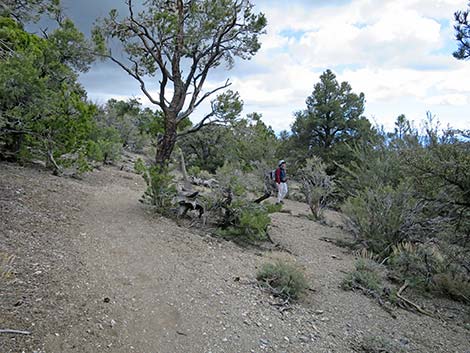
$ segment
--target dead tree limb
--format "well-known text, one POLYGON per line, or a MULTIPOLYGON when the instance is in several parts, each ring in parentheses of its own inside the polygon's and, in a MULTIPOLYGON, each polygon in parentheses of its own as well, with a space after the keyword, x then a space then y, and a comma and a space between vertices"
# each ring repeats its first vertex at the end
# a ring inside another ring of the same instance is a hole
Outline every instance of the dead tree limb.
POLYGON ((408 287, 408 283, 406 280, 405 283, 400 288, 397 293, 397 297, 404 302, 414 308, 420 313, 427 316, 434 318, 436 317, 431 313, 425 310, 415 303, 410 300, 406 298, 401 295, 404 290, 408 287))
POLYGON ((253 202, 258 204, 267 199, 271 196, 271 193, 270 192, 266 192, 264 195, 253 201, 253 202))

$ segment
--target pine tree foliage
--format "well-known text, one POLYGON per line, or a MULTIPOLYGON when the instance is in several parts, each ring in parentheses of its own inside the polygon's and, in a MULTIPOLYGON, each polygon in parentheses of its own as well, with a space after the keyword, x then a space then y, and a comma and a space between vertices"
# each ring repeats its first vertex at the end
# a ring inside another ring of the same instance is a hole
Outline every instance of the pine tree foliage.
POLYGON ((455 23, 454 27, 455 31, 455 38, 458 44, 458 48, 453 54, 455 58, 462 60, 469 59, 470 57, 470 2, 469 2, 467 10, 462 11, 458 11, 454 13, 455 23))

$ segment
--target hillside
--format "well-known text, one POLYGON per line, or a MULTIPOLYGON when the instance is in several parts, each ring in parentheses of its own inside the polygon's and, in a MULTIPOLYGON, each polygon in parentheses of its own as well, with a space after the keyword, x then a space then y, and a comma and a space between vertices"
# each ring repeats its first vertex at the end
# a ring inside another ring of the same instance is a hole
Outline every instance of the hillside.
POLYGON ((111 167, 106 167, 89 174, 82 180, 55 177, 40 169, 2 163, 0 170, 0 329, 27 330, 31 335, 0 334, 0 352, 158 352, 162 353, 309 352, 365 352, 371 339, 390 343, 390 352, 451 352, 462 353, 470 351, 469 331, 456 324, 463 309, 454 302, 426 301, 426 309, 432 312, 446 308, 437 319, 398 309, 394 319, 373 300, 361 294, 342 290, 340 284, 346 273, 354 268, 355 257, 349 252, 321 239, 343 239, 349 235, 335 225, 337 215, 330 213, 328 226, 297 216, 308 212, 306 205, 287 200, 284 209, 291 211, 273 214, 270 235, 283 251, 271 251, 255 248, 246 248, 206 235, 203 231, 179 226, 172 221, 158 216, 138 201, 145 187, 140 176, 111 167), (255 275, 261 264, 277 258, 295 261, 304 268, 311 288, 300 302, 287 307, 279 306, 277 300, 256 284, 255 275))

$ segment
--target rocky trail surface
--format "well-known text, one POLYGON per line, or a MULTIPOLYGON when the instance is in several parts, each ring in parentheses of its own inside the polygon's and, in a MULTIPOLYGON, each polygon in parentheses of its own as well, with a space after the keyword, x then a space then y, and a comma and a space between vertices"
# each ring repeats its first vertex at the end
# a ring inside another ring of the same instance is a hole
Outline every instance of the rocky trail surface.
POLYGON ((469 332, 449 320, 443 321, 398 309, 394 319, 374 301, 358 293, 343 291, 340 284, 346 273, 354 268, 354 256, 324 239, 348 237, 335 223, 335 214, 330 214, 328 225, 322 225, 301 216, 308 211, 305 204, 287 201, 284 212, 274 214, 270 235, 283 251, 243 248, 232 243, 209 236, 198 230, 178 226, 175 222, 160 217, 137 201, 145 188, 139 176, 110 167, 103 168, 80 180, 53 177, 44 171, 2 163, 0 172, 0 329, 22 329, 32 334, 0 334, 0 352, 142 352, 155 353, 362 352, 361 341, 375 337, 393 342, 393 351, 416 352, 448 352, 465 353, 470 351, 469 332), (305 270, 310 288, 300 302, 284 307, 266 291, 258 287, 255 279, 257 270, 265 263, 279 258, 295 262, 305 270))

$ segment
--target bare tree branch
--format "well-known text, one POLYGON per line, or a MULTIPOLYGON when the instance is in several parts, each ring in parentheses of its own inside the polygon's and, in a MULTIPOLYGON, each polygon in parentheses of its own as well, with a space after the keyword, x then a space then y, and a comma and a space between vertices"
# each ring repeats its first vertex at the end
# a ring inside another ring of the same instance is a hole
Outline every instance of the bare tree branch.
MULTIPOLYGON (((206 93, 196 102, 191 102, 190 105, 186 111, 182 113, 178 116, 178 121, 181 121, 186 118, 190 116, 194 111, 203 101, 216 92, 231 86, 232 83, 227 79, 226 83, 223 85, 218 87, 211 91, 206 93)), ((195 95, 193 92, 193 97, 195 97, 195 95)))
MULTIPOLYGON (((165 105, 160 102, 159 100, 155 100, 151 94, 150 94, 146 88, 145 82, 138 73, 138 68, 136 67, 133 71, 120 61, 115 58, 111 55, 107 55, 101 54, 99 55, 109 59, 118 65, 131 76, 137 80, 140 84, 141 89, 143 93, 144 93, 151 103, 152 103, 159 106, 163 109, 164 109, 165 105)), ((137 67, 137 64, 134 60, 134 63, 137 67)))

